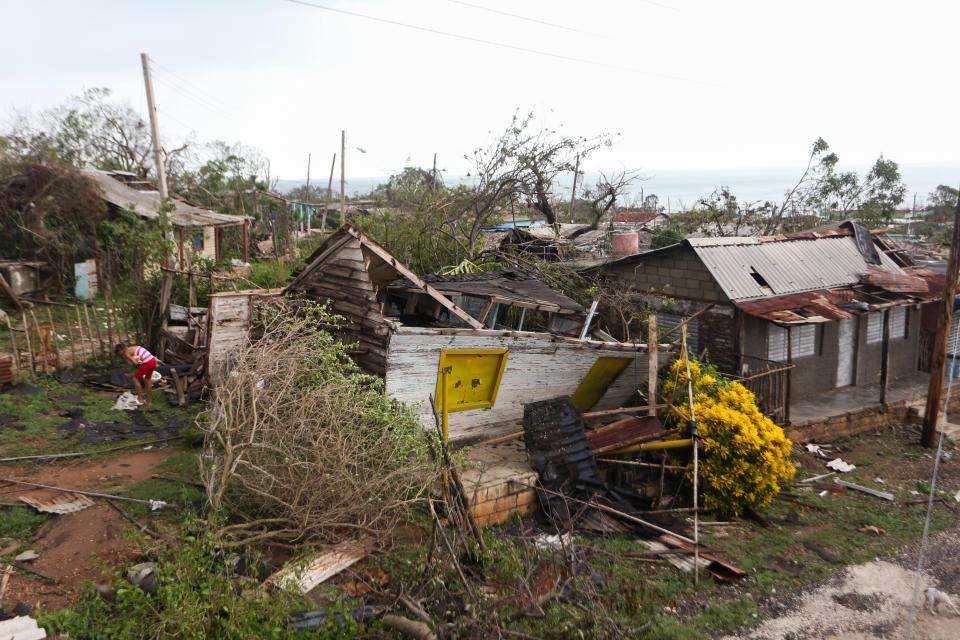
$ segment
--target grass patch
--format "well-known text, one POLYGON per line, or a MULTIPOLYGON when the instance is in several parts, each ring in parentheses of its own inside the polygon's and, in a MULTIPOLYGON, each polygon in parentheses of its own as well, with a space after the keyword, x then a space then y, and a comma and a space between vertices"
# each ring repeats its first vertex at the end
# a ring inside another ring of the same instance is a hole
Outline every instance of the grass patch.
POLYGON ((49 518, 49 516, 37 512, 31 508, 27 507, 14 506, 0 509, 0 538, 9 537, 24 541, 29 541, 49 518))
MULTIPOLYGON (((78 437, 63 437, 58 427, 70 419, 58 413, 72 409, 83 409, 83 418, 97 422, 130 422, 127 413, 111 409, 118 393, 99 391, 79 383, 62 383, 50 376, 41 375, 33 379, 24 378, 19 381, 40 389, 35 395, 0 393, 0 413, 12 416, 16 422, 0 427, 0 457, 7 457, 76 451, 94 451, 115 446, 121 442, 81 443, 78 437)), ((176 416, 186 428, 193 423, 197 411, 195 407, 178 407, 171 404, 166 393, 154 388, 153 403, 156 412, 148 413, 151 423, 159 425, 176 416)))

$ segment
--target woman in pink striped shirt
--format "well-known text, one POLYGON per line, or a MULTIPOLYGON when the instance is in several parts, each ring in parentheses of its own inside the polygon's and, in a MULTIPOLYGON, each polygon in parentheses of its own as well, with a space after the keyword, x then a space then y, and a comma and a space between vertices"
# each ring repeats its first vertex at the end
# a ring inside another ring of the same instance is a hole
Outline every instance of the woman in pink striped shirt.
POLYGON ((138 403, 149 408, 152 394, 152 376, 157 364, 157 358, 142 346, 128 346, 123 343, 118 343, 115 347, 115 354, 124 356, 134 366, 138 367, 132 376, 134 388, 136 392, 138 403), (146 397, 145 402, 141 379, 145 387, 146 397))

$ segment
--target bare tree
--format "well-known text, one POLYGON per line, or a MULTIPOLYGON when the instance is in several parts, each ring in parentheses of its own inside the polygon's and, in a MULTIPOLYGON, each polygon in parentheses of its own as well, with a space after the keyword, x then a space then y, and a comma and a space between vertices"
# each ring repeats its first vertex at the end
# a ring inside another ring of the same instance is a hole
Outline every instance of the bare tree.
POLYGON ((603 216, 617 207, 618 202, 629 190, 631 186, 639 177, 639 173, 622 170, 620 172, 609 176, 602 173, 596 185, 592 189, 585 191, 584 195, 589 200, 591 219, 591 229, 597 229, 603 216))

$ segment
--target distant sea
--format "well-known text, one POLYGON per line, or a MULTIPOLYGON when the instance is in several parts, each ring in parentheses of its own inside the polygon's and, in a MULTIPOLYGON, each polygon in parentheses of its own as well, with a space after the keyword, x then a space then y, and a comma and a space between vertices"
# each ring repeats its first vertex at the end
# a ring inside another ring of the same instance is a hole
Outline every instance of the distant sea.
MULTIPOLYGON (((708 195, 720 186, 728 186, 741 202, 771 200, 780 201, 787 190, 795 184, 802 172, 802 168, 765 168, 747 169, 651 170, 641 172, 642 180, 636 182, 631 194, 625 198, 625 204, 630 204, 633 199, 640 200, 642 195, 656 194, 662 207, 678 211, 691 206, 700 198, 708 195)), ((900 169, 908 191, 902 207, 911 207, 915 193, 918 205, 924 203, 929 193, 942 183, 957 186, 960 182, 960 165, 918 164, 901 164, 900 169)), ((389 176, 349 177, 346 192, 351 196, 368 194, 378 185, 386 182, 389 176)), ((306 180, 279 179, 276 187, 283 194, 304 184, 306 180)), ((569 197, 570 176, 563 176, 558 180, 557 191, 558 197, 569 197)), ((587 172, 581 179, 578 190, 597 181, 599 174, 587 172)), ((443 175, 446 184, 470 181, 465 176, 443 175)), ((843 170, 854 170, 863 175, 869 167, 844 167, 843 170)))

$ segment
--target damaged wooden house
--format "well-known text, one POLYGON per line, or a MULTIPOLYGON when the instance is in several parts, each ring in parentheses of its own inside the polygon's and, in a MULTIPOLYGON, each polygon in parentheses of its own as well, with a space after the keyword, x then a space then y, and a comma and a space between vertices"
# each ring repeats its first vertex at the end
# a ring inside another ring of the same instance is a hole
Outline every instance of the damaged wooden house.
POLYGON ((346 339, 357 344, 353 357, 364 370, 383 377, 389 395, 415 405, 426 429, 435 429, 431 398, 436 395, 441 354, 451 350, 506 353, 506 362, 492 408, 473 409, 450 414, 450 442, 465 443, 484 439, 518 429, 525 403, 569 395, 582 411, 619 407, 647 384, 647 346, 587 338, 588 313, 581 305, 526 274, 510 272, 453 277, 431 276, 420 277, 357 228, 346 224, 319 247, 283 291, 220 292, 211 296, 208 318, 209 336, 208 371, 213 385, 229 365, 230 352, 248 336, 254 306, 277 296, 298 296, 330 304, 331 309, 345 318, 346 339))
POLYGON ((595 269, 600 276, 632 287, 638 297, 656 308, 660 327, 670 328, 687 317, 691 349, 756 392, 762 408, 789 430, 794 439, 831 438, 878 426, 884 420, 902 420, 911 405, 925 394, 927 375, 919 370, 925 347, 921 338, 922 316, 940 300, 944 277, 916 266, 884 237, 876 237, 851 222, 834 231, 797 233, 788 236, 689 238, 680 243, 616 260, 595 269))

